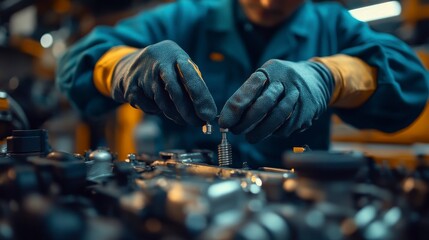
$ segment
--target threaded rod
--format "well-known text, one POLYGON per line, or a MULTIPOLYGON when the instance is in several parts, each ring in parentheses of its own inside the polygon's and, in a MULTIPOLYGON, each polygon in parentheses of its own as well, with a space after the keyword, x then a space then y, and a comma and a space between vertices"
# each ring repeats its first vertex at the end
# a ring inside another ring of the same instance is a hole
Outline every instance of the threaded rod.
POLYGON ((220 131, 222 135, 222 139, 220 144, 218 146, 218 160, 219 166, 228 166, 232 165, 232 149, 231 145, 228 141, 227 139, 227 135, 228 129, 225 129, 221 128, 220 131))

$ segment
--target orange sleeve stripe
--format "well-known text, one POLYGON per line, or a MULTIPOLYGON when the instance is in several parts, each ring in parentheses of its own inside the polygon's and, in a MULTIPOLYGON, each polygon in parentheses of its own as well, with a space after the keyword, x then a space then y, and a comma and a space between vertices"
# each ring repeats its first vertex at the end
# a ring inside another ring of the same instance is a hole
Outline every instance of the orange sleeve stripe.
POLYGON ((131 53, 137 50, 135 48, 124 46, 119 46, 111 49, 104 54, 97 62, 94 68, 93 75, 93 82, 97 90, 104 95, 110 97, 111 95, 111 80, 116 66, 122 58, 131 53))
POLYGON ((353 108, 361 105, 366 102, 376 89, 377 85, 377 69, 370 66, 359 58, 340 54, 327 57, 314 58, 311 60, 324 64, 331 72, 334 78, 335 86, 329 106, 343 108, 353 108))

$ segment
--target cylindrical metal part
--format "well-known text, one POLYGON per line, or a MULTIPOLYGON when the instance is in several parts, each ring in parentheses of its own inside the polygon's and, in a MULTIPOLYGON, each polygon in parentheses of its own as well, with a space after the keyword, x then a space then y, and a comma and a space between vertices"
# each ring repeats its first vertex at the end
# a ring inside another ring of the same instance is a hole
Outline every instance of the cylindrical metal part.
POLYGON ((206 124, 205 123, 202 127, 202 132, 205 134, 212 134, 212 124, 211 126, 210 122, 207 121, 206 124))
POLYGON ((227 139, 227 135, 228 129, 219 128, 222 135, 222 139, 220 144, 218 146, 218 162, 219 166, 228 166, 232 165, 232 149, 231 145, 228 141, 227 139))

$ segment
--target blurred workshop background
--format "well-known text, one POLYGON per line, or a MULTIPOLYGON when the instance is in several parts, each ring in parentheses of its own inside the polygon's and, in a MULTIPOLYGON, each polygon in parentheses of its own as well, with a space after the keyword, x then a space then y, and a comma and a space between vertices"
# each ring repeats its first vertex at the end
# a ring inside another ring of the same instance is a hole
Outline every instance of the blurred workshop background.
MULTIPOLYGON (((0 0, 0 91, 5 91, 0 96, 1 126, 2 134, 6 135, 13 128, 47 129, 53 148, 61 151, 81 153, 89 149, 95 149, 100 146, 107 146, 119 155, 120 159, 125 157, 127 153, 135 152, 134 143, 144 136, 157 133, 151 127, 140 122, 142 113, 128 106, 123 106, 107 117, 96 121, 81 118, 71 107, 55 86, 55 75, 56 61, 68 47, 87 33, 96 25, 113 25, 119 20, 136 12, 169 2, 165 0, 0 0), (9 100, 5 104, 6 94, 10 96, 9 100)), ((359 20, 368 22, 375 30, 390 33, 407 42, 418 55, 425 66, 429 69, 429 0, 407 0, 395 1, 373 0, 339 0, 339 2, 349 9, 351 14, 359 20)), ((334 148, 342 150, 351 148, 363 150, 385 159, 390 158, 406 159, 406 155, 411 155, 429 143, 429 104, 422 115, 408 128, 395 134, 385 134, 371 130, 359 131, 343 123, 337 117, 333 118, 333 132, 334 148)))

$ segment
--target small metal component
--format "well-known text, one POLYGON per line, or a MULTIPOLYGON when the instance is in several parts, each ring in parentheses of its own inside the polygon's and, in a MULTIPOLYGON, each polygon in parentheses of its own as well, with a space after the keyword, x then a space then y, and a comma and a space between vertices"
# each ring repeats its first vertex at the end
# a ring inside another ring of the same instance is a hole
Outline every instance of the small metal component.
POLYGON ((303 147, 293 147, 293 152, 296 153, 300 153, 305 152, 305 148, 303 147))
POLYGON ((132 162, 136 161, 137 158, 135 154, 133 153, 131 153, 127 155, 126 163, 127 162, 132 162))
POLYGON ((228 166, 232 165, 232 150, 231 145, 228 141, 227 139, 227 135, 228 129, 220 128, 220 131, 222 135, 222 139, 220 144, 218 146, 218 158, 219 166, 228 166))
POLYGON ((101 148, 91 152, 89 156, 89 159, 92 160, 99 162, 112 162, 113 158, 112 154, 106 149, 103 149, 101 148))
POLYGON ((100 148, 91 152, 89 155, 89 161, 86 162, 87 169, 87 179, 95 182, 102 181, 108 177, 112 176, 113 175, 112 170, 112 166, 113 166, 112 162, 116 159, 114 157, 108 149, 100 148))
POLYGON ((305 145, 298 147, 293 147, 293 152, 296 153, 301 153, 311 151, 311 150, 309 146, 305 144, 305 145))
POLYGON ((242 163, 242 169, 245 170, 250 170, 250 168, 247 162, 246 161, 242 163))
POLYGON ((170 150, 160 151, 159 154, 162 160, 177 160, 180 154, 184 154, 187 152, 183 149, 168 149, 170 150))
POLYGON ((202 127, 202 132, 205 134, 212 134, 212 126, 207 120, 206 125, 205 123, 202 127))

